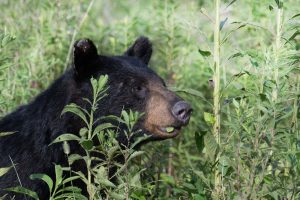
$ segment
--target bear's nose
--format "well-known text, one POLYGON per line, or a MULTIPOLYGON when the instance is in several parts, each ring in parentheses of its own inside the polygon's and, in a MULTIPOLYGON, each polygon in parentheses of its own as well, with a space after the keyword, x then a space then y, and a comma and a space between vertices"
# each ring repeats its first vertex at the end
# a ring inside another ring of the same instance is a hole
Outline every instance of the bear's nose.
POLYGON ((178 120, 184 124, 187 124, 189 120, 192 110, 191 106, 186 102, 184 101, 179 101, 173 106, 172 111, 173 116, 178 120))

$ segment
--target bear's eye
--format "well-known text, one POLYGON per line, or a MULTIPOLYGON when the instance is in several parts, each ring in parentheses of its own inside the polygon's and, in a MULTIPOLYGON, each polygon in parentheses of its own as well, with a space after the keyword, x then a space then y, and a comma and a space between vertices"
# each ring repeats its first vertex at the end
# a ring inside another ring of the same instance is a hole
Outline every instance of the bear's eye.
POLYGON ((146 93, 147 91, 146 87, 142 86, 136 86, 134 87, 133 88, 133 92, 136 96, 137 94, 137 97, 141 98, 145 98, 146 97, 146 93))

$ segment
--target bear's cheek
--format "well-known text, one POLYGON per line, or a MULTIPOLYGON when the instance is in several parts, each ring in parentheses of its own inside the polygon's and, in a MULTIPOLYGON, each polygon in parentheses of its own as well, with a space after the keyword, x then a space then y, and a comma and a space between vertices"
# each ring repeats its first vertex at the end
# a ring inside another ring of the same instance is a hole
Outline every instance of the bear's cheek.
POLYGON ((179 132, 180 131, 176 130, 168 132, 167 129, 172 127, 172 126, 175 122, 176 121, 171 112, 170 107, 171 107, 167 99, 162 96, 163 95, 159 95, 155 94, 157 95, 152 95, 147 102, 146 107, 144 124, 143 122, 144 129, 154 136, 162 138, 169 138, 177 136, 179 132))

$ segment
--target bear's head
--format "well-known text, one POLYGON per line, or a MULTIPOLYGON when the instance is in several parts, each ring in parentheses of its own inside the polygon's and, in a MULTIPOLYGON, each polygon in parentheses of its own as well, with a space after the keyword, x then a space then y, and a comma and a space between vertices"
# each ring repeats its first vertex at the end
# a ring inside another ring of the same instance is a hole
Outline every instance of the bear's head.
POLYGON ((190 105, 167 88, 164 80, 148 67, 148 65, 152 52, 152 46, 149 40, 144 37, 140 37, 134 43, 122 56, 107 56, 99 55, 93 42, 88 39, 83 39, 78 41, 74 44, 73 71, 74 79, 80 89, 79 96, 84 97, 92 92, 89 82, 91 77, 97 78, 101 75, 107 74, 109 78, 108 83, 108 95, 101 102, 96 116, 114 115, 119 116, 122 110, 131 110, 140 112, 144 114, 135 127, 140 129, 145 133, 151 135, 152 140, 160 140, 174 137, 178 135, 182 127, 188 124, 192 110, 190 105))

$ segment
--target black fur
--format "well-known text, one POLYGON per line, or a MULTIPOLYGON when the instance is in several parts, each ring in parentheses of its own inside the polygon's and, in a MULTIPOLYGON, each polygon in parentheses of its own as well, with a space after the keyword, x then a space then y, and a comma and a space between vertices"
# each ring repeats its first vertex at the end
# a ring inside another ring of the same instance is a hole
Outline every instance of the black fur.
MULTIPOLYGON (((28 178, 30 174, 37 173, 44 173, 49 175, 54 179, 54 163, 66 166, 66 158, 63 152, 61 143, 49 146, 49 144, 62 133, 77 133, 83 125, 82 121, 76 116, 69 114, 60 115, 63 109, 68 103, 75 103, 83 107, 87 106, 82 99, 84 97, 91 98, 92 94, 90 82, 91 75, 96 78, 106 73, 109 77, 109 84, 108 96, 103 99, 97 112, 97 116, 114 115, 120 116, 122 108, 145 112, 145 104, 148 97, 146 92, 142 94, 144 96, 136 96, 133 92, 135 87, 145 85, 150 79, 163 84, 163 80, 147 66, 151 56, 152 50, 151 44, 147 38, 141 37, 127 51, 123 56, 101 56, 97 55, 97 50, 94 44, 89 40, 81 40, 75 43, 74 48, 74 65, 60 77, 46 90, 39 95, 30 103, 20 107, 10 114, 1 119, 0 124, 0 132, 15 131, 16 133, 12 135, 0 138, 0 167, 7 167, 12 165, 10 157, 16 165, 16 171, 12 170, 7 174, 0 178, 0 189, 21 185, 20 184, 17 177, 17 173, 23 186, 36 191, 42 200, 47 199, 48 192, 45 184, 41 181, 33 181, 28 178)), ((80 153, 79 147, 75 144, 71 144, 71 153, 80 153)), ((0 190, 0 196, 8 192, 0 190)), ((118 141, 124 142, 124 138, 121 136, 118 141)), ((16 199, 22 199, 24 196, 16 196, 16 199)), ((77 168, 82 169, 78 165, 77 168)))

